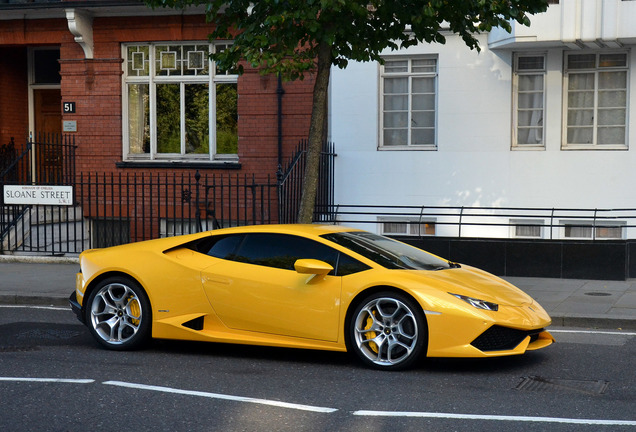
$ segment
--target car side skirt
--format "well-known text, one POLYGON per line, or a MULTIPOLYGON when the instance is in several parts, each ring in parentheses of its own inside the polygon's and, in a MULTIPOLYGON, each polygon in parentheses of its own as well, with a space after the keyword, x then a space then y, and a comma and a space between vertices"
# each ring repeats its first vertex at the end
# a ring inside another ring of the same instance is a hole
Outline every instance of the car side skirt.
POLYGON ((153 322, 152 336, 155 338, 181 340, 224 343, 292 348, 311 349, 346 352, 346 348, 344 344, 332 342, 298 338, 280 335, 258 333, 231 329, 226 327, 218 328, 204 324, 202 330, 196 330, 183 325, 203 316, 205 321, 205 315, 196 314, 185 316, 178 316, 162 320, 157 320, 153 322))

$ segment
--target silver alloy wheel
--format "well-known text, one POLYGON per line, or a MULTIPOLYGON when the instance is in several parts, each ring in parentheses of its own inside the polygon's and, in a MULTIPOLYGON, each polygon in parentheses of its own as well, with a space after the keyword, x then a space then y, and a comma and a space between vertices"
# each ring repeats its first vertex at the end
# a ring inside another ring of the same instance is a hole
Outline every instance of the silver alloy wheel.
POLYGON ((142 304, 139 298, 133 289, 126 285, 121 283, 111 283, 102 287, 94 296, 90 308, 90 320, 92 327, 97 335, 108 344, 115 345, 120 345, 132 340, 138 332, 143 318, 142 313, 142 304))
POLYGON ((380 297, 371 300, 361 308, 355 319, 354 336, 355 343, 359 351, 370 361, 376 365, 385 367, 397 365, 407 360, 416 348, 418 340, 418 322, 410 308, 403 302, 397 299, 389 297, 380 297))

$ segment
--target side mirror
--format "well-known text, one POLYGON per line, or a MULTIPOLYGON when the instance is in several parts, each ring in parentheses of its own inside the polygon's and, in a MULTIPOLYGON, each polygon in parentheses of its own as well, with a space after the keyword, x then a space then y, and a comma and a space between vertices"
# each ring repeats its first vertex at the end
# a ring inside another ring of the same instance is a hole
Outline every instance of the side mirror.
POLYGON ((333 270, 333 267, 326 262, 314 259, 299 259, 294 263, 294 267, 297 272, 301 274, 310 274, 324 276, 333 270))

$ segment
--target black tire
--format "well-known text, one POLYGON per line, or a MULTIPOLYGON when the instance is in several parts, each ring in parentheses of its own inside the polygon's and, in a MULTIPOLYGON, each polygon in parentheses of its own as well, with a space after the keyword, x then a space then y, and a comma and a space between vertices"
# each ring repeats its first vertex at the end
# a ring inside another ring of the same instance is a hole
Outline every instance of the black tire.
POLYGON ((150 339, 151 332, 152 314, 149 300, 146 294, 139 284, 131 279, 120 276, 115 276, 101 281, 91 293, 85 307, 86 323, 93 337, 104 347, 114 350, 130 350, 139 348, 150 339))
POLYGON ((414 300, 403 294, 388 291, 373 294, 362 300, 354 310, 348 322, 348 349, 353 352, 366 364, 374 368, 382 370, 401 370, 411 367, 427 349, 428 337, 427 323, 422 309, 414 300))

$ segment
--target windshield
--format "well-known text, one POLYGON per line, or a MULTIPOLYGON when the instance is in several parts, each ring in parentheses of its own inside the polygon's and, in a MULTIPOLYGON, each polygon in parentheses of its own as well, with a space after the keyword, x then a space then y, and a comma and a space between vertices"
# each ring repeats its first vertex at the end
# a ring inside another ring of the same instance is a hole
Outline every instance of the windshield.
POLYGON ((384 267, 391 269, 432 270, 441 270, 453 267, 449 262, 439 258, 415 247, 396 241, 392 239, 367 232, 347 232, 327 234, 322 236, 324 238, 347 248, 367 258, 384 267))

